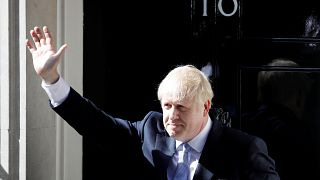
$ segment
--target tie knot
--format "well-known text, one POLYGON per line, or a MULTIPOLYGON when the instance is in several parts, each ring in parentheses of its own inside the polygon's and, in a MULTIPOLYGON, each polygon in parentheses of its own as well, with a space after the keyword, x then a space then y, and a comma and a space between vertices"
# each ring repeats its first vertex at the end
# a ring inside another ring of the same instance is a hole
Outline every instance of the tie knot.
POLYGON ((186 152, 190 152, 191 149, 192 151, 192 147, 187 143, 183 143, 185 153, 186 152))
POLYGON ((176 150, 177 152, 186 153, 184 152, 189 152, 193 149, 192 148, 188 143, 183 143, 179 145, 176 150))
POLYGON ((178 149, 179 153, 180 151, 182 156, 179 157, 181 157, 181 161, 188 164, 189 160, 190 162, 190 157, 192 152, 190 151, 192 151, 192 147, 187 143, 183 143, 178 147, 177 151, 178 149))
POLYGON ((189 153, 192 149, 192 148, 188 143, 184 143, 183 145, 184 153, 189 153))
POLYGON ((183 143, 179 145, 177 149, 179 151, 183 151, 187 150, 187 151, 191 149, 189 148, 193 148, 187 143, 183 143))

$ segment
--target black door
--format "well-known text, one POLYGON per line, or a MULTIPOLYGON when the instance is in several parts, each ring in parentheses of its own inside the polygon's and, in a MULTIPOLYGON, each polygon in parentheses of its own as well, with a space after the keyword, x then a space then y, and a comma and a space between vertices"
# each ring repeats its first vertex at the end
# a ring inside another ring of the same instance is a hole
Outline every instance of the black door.
MULTIPOLYGON (((156 95, 157 86, 168 71, 177 65, 191 63, 200 68, 209 63, 213 65, 213 75, 211 79, 213 84, 215 95, 213 106, 223 108, 230 113, 233 127, 244 130, 247 125, 243 115, 254 110, 258 106, 257 95, 257 76, 260 71, 282 71, 306 73, 312 84, 307 96, 306 111, 299 127, 310 134, 307 145, 313 150, 314 165, 307 163, 308 174, 319 176, 311 167, 318 168, 320 161, 318 150, 319 146, 320 129, 318 120, 320 115, 318 109, 320 100, 319 87, 319 53, 320 9, 316 5, 317 0, 309 0, 297 3, 287 0, 256 1, 228 0, 208 0, 198 1, 194 0, 176 1, 125 1, 84 1, 84 94, 101 108, 113 116, 134 121, 142 119, 147 112, 151 110, 161 111, 156 95), (266 66, 271 60, 278 58, 290 59, 299 64, 299 68, 293 68, 289 67, 278 69, 266 66)), ((114 173, 120 173, 119 179, 132 178, 129 173, 124 173, 123 169, 135 169, 137 163, 143 161, 138 149, 132 149, 133 144, 125 145, 119 143, 114 147, 107 146, 112 142, 124 137, 106 138, 106 142, 97 142, 84 138, 83 173, 84 179, 102 179, 110 176, 114 173), (108 164, 113 164, 114 168, 106 168, 108 164)), ((305 156, 301 154, 295 154, 293 158, 305 156)))

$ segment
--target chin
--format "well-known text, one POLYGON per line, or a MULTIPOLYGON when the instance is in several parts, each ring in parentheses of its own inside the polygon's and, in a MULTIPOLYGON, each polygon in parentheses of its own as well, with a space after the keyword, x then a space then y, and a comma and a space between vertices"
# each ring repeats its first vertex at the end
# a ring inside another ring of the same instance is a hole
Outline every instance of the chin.
POLYGON ((172 131, 173 130, 169 130, 167 131, 170 137, 175 137, 176 136, 176 132, 172 131))
POLYGON ((177 126, 167 126, 167 127, 166 129, 170 137, 172 137, 176 139, 178 138, 178 140, 180 136, 178 135, 181 135, 182 130, 181 127, 177 126))
POLYGON ((172 132, 172 130, 169 134, 169 136, 175 139, 176 140, 183 141, 184 139, 181 134, 176 133, 178 132, 172 132))

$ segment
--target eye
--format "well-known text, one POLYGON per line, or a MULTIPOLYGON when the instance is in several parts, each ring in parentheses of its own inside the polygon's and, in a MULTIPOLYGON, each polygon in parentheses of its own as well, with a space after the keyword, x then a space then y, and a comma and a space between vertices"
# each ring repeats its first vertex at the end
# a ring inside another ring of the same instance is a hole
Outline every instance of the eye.
POLYGON ((169 103, 165 103, 161 106, 163 106, 163 109, 170 109, 172 106, 173 105, 169 103))
POLYGON ((182 112, 185 112, 189 109, 185 106, 180 104, 181 105, 177 105, 177 109, 182 112))

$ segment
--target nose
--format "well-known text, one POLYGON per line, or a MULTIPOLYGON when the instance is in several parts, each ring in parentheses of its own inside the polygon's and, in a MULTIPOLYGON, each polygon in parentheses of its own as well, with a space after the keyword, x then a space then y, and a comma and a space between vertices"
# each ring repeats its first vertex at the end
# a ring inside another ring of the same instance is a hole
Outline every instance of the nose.
POLYGON ((170 114, 169 112, 170 118, 171 120, 175 120, 178 119, 179 115, 179 114, 176 108, 174 107, 173 106, 170 110, 170 114))

